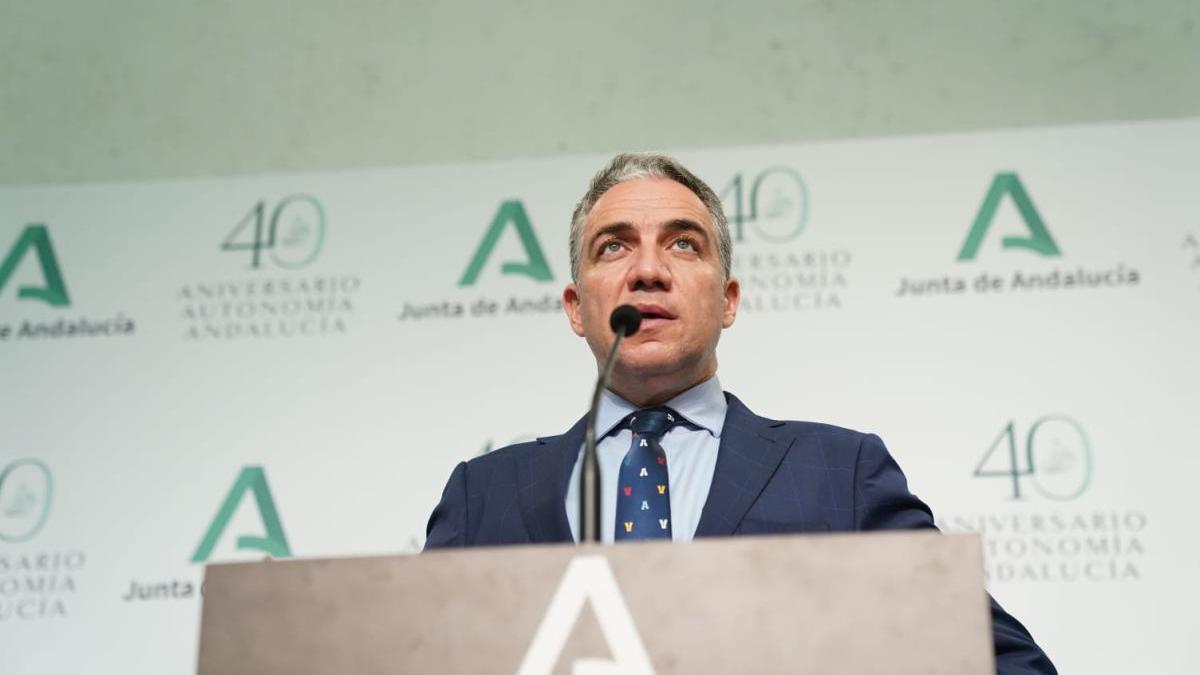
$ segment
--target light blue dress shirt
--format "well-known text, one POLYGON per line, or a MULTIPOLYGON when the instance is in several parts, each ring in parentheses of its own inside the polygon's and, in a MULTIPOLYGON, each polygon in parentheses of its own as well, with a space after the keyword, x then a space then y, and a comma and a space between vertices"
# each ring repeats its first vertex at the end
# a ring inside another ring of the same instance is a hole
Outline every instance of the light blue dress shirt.
MULTIPOLYGON (((674 426, 660 441, 667 459, 673 542, 689 541, 693 538, 712 482, 727 405, 718 377, 714 376, 664 403, 696 427, 674 426)), ((613 543, 619 466, 631 446, 632 432, 628 429, 614 429, 620 422, 639 408, 606 389, 600 398, 597 415, 598 458, 601 482, 601 536, 604 543, 613 543)), ((581 447, 567 490, 565 506, 573 538, 579 541, 580 497, 579 479, 584 451, 581 447)))

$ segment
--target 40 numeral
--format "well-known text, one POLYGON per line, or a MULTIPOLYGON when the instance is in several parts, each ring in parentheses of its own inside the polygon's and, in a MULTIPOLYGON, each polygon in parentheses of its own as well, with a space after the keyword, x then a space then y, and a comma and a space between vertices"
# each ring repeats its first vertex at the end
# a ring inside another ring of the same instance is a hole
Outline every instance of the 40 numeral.
POLYGON ((973 476, 987 478, 1003 477, 1011 481, 1013 499, 1022 499, 1022 480, 1026 479, 1039 494, 1050 499, 1064 501, 1076 498, 1089 487, 1092 475, 1092 451, 1090 442, 1082 426, 1072 418, 1060 415, 1042 416, 1031 425, 1024 440, 1024 452, 1019 452, 1016 427, 1013 421, 1004 426, 973 472, 973 476))
POLYGON ((306 266, 315 260, 322 247, 325 233, 325 216, 323 208, 316 198, 305 194, 295 194, 287 197, 277 203, 267 219, 265 200, 259 200, 237 224, 220 245, 221 251, 251 251, 251 269, 259 269, 262 262, 262 252, 267 251, 270 258, 276 265, 288 269, 298 269, 306 266))
POLYGON ((739 171, 721 191, 718 197, 722 202, 737 242, 745 239, 745 224, 750 223, 761 238, 769 242, 780 243, 792 240, 804 229, 808 215, 808 196, 807 189, 800 175, 790 168, 781 166, 766 169, 757 174, 751 183, 747 194, 743 173, 739 171))

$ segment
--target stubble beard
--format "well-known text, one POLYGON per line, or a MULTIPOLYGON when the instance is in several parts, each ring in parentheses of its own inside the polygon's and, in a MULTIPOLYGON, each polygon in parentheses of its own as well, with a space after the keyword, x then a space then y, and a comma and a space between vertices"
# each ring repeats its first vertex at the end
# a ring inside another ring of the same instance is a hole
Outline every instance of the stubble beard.
MULTIPOLYGON (((631 363, 622 357, 620 348, 611 375, 609 389, 640 408, 661 404, 715 374, 717 365, 715 353, 694 355, 680 354, 670 357, 654 359, 647 363, 631 363)), ((603 360, 598 358, 598 367, 603 366, 603 360)))

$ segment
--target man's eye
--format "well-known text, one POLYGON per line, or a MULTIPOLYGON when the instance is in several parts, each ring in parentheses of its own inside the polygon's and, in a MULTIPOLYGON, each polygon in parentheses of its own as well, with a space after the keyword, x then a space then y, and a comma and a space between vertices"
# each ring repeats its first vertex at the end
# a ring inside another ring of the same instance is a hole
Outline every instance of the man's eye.
POLYGON ((674 241, 672 245, 681 250, 695 250, 695 243, 691 239, 685 238, 681 238, 674 241))
POLYGON ((620 242, 614 240, 604 243, 601 249, 601 253, 616 253, 620 251, 621 247, 620 242))

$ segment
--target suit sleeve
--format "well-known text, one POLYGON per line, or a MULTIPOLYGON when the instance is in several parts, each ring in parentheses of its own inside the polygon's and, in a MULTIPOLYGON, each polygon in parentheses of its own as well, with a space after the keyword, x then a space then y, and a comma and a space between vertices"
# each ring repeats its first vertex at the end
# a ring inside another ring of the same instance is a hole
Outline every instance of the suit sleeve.
MULTIPOLYGON (((854 478, 854 517, 856 530, 905 529, 936 529, 930 508, 909 491, 906 478, 880 438, 874 435, 864 435, 860 443, 854 478)), ((1008 613, 989 595, 997 670, 1000 675, 1057 675, 1057 670, 1023 625, 1008 613)))
POLYGON ((433 511, 427 524, 425 550, 441 548, 466 546, 466 531, 467 511, 466 482, 467 462, 460 462, 453 471, 443 491, 441 499, 433 511))

